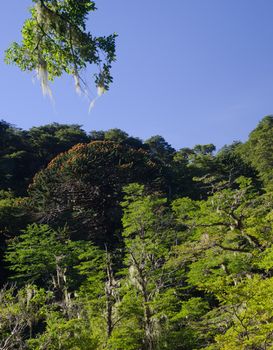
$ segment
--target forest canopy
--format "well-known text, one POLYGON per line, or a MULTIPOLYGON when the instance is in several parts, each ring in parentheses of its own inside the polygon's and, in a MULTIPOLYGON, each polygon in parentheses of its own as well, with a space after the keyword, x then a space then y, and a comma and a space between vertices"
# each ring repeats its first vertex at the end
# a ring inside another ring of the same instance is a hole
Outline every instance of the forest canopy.
MULTIPOLYGON (((198 144, 176 150, 160 135, 154 135, 144 141, 119 129, 85 131, 81 125, 53 123, 24 130, 0 120, 0 350, 223 350, 273 350, 273 115, 263 118, 245 142, 236 141, 217 150, 214 144, 198 144)), ((98 97, 108 90, 113 80, 111 69, 116 57, 116 33, 105 36, 96 36, 87 29, 87 21, 97 8, 95 2, 88 0, 32 0, 29 15, 22 27, 22 41, 12 43, 5 53, 5 63, 17 65, 22 71, 34 72, 39 80, 44 94, 53 97, 49 83, 66 73, 73 77, 76 92, 88 98, 88 81, 83 80, 83 74, 90 66, 98 95, 90 103, 90 109, 98 97)), ((149 31, 148 39, 161 53, 169 51, 165 38, 181 41, 185 50, 181 34, 177 40, 173 34, 155 32, 161 41, 159 46, 149 31)), ((149 84, 142 78, 142 87, 157 82, 146 68, 149 84)), ((181 82, 178 66, 171 66, 177 82, 181 82)), ((153 64, 157 75, 158 52, 153 64)), ((132 67, 139 61, 135 54, 132 67)), ((196 71, 196 60, 194 68, 186 71, 196 71)))
POLYGON ((0 124, 0 255, 1 262, 0 319, 0 348, 4 350, 12 349, 137 350, 228 350, 273 349, 273 307, 272 303, 273 283, 273 179, 273 116, 266 116, 250 134, 246 142, 236 142, 225 146, 217 152, 213 144, 199 145, 176 150, 159 134, 144 141, 119 129, 86 132, 81 126, 55 123, 25 130, 20 129, 2 120, 0 124))

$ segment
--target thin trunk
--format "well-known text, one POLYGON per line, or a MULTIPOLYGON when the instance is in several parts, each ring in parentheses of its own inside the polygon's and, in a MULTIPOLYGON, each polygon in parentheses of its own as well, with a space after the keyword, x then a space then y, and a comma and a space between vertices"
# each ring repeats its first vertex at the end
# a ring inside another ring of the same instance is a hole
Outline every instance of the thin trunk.
POLYGON ((107 280, 105 284, 106 306, 106 310, 107 332, 108 339, 111 335, 114 327, 113 312, 113 307, 115 303, 115 293, 116 283, 114 278, 114 274, 112 266, 111 257, 107 250, 107 246, 106 248, 106 264, 107 280))
POLYGON ((153 329, 152 318, 151 319, 152 314, 151 310, 149 306, 147 303, 145 295, 143 295, 144 303, 144 320, 145 340, 145 350, 155 350, 156 348, 156 346, 153 333, 153 329))
POLYGON ((149 294, 147 288, 147 279, 143 272, 142 268, 139 265, 132 251, 131 254, 132 260, 136 269, 138 273, 138 278, 139 286, 138 288, 141 294, 143 302, 144 324, 144 329, 145 337, 144 342, 145 350, 156 350, 156 344, 154 336, 153 324, 152 319, 152 311, 149 305, 149 294))

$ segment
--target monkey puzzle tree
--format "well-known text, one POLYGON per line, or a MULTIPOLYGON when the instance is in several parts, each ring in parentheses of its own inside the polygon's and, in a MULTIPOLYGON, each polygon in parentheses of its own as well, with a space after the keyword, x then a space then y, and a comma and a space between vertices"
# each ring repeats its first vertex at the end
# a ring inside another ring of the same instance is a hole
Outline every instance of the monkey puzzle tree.
POLYGON ((110 239, 112 243, 118 237, 121 226, 121 214, 120 201, 122 197, 122 187, 129 183, 137 181, 145 185, 151 191, 164 189, 164 183, 162 175, 162 166, 160 162, 155 160, 143 149, 137 149, 110 141, 96 141, 88 144, 78 144, 65 153, 61 154, 51 161, 46 169, 36 175, 29 191, 33 207, 41 221, 61 226, 67 224, 74 233, 75 238, 95 239, 97 243, 103 244, 110 239))
POLYGON ((96 37, 86 31, 86 22, 88 14, 96 10, 95 1, 85 0, 32 0, 34 6, 30 8, 31 17, 25 21, 22 30, 22 44, 13 43, 6 52, 6 63, 15 63, 22 71, 36 71, 37 75, 41 82, 42 89, 44 94, 51 95, 51 91, 48 85, 48 81, 60 76, 64 73, 74 76, 76 90, 79 92, 84 88, 84 82, 81 77, 81 72, 89 64, 94 64, 100 69, 95 75, 95 83, 98 88, 98 94, 102 94, 106 89, 107 91, 112 80, 110 72, 112 62, 115 60, 115 43, 116 33, 108 36, 96 37))

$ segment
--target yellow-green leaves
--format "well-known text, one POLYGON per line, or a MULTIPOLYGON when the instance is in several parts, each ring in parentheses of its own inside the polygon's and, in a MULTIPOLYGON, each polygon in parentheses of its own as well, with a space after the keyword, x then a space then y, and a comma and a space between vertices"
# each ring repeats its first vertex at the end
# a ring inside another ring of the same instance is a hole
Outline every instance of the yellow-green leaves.
MULTIPOLYGON (((80 1, 76 0, 63 0, 59 1, 47 0, 32 0, 35 4, 31 11, 31 18, 26 20, 22 29, 22 44, 14 43, 7 49, 5 60, 8 64, 16 64, 22 71, 36 71, 41 82, 43 93, 49 95, 51 94, 48 85, 48 80, 53 81, 56 77, 60 77, 64 73, 80 77, 81 71, 89 65, 97 65, 98 71, 94 77, 96 86, 108 91, 112 78, 110 71, 112 62, 115 61, 115 42, 116 34, 100 37, 96 37, 86 31, 86 23, 87 17, 90 12, 95 10, 95 5, 93 1, 85 0, 80 1)), ((85 83, 80 79, 76 88, 83 90, 85 83)))

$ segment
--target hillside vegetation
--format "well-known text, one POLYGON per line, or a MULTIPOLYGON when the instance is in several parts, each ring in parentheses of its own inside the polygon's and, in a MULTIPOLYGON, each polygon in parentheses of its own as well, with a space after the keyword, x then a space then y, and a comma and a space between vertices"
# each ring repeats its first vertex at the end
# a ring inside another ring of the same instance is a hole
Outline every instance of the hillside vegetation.
POLYGON ((245 143, 235 142, 216 152, 213 144, 202 145, 176 150, 160 136, 154 136, 145 141, 130 136, 122 130, 94 131, 87 133, 78 125, 53 124, 21 130, 4 121, 0 123, 0 349, 63 350, 269 350, 273 347, 273 116, 267 116, 258 125, 245 143))

